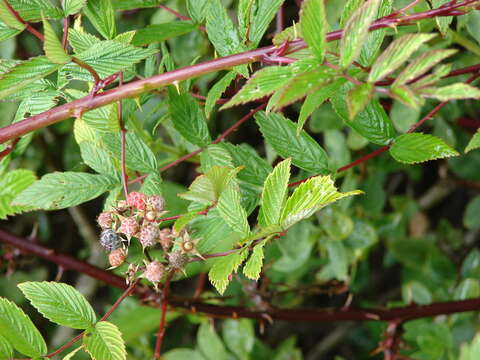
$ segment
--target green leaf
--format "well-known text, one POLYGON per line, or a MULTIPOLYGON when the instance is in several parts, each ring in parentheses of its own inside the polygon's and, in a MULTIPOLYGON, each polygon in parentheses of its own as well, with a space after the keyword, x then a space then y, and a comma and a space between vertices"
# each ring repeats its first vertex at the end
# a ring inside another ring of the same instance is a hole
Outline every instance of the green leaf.
POLYGON ((327 22, 324 1, 322 0, 305 0, 302 5, 302 8, 300 16, 300 23, 304 39, 313 53, 317 58, 322 63, 325 56, 327 44, 326 41, 326 36, 328 28, 329 27, 327 22))
POLYGON ((186 348, 176 348, 166 352, 165 354, 162 354, 162 359, 165 360, 204 360, 204 358, 198 350, 194 350, 186 348))
POLYGON ((326 66, 321 66, 310 72, 303 73, 297 76, 290 81, 280 90, 271 99, 274 99, 272 108, 275 110, 279 110, 284 107, 306 96, 319 88, 325 87, 336 79, 336 71, 326 66))
POLYGON ((114 187, 118 183, 113 178, 102 175, 95 175, 86 173, 74 172, 56 172, 45 175, 22 192, 13 200, 13 205, 19 205, 28 206, 36 209, 55 210, 69 207, 77 205, 95 198, 114 187))
POLYGON ((255 246, 250 257, 247 261, 243 269, 244 275, 248 278, 256 281, 259 279, 261 271, 263 265, 264 253, 263 248, 266 243, 265 239, 255 246))
POLYGON ((47 351, 47 346, 42 336, 29 317, 15 304, 3 298, 0 298, 0 336, 2 336, 19 352, 25 355, 36 358, 46 355, 47 351))
POLYGON ((63 11, 59 8, 53 5, 50 0, 8 0, 13 9, 17 11, 21 17, 23 19, 28 22, 38 22, 42 21, 42 17, 50 18, 54 18, 58 19, 63 17, 63 11))
POLYGON ((346 24, 342 38, 340 42, 340 65, 344 68, 348 67, 351 63, 357 59, 367 38, 369 31, 369 27, 373 22, 378 11, 378 8, 381 2, 380 0, 369 0, 356 10, 349 19, 346 24))
POLYGON ((432 301, 432 295, 428 288, 419 281, 411 281, 402 285, 402 297, 404 302, 408 304, 414 303, 421 305, 429 305, 432 301))
POLYGON ((468 84, 464 83, 456 83, 438 88, 425 88, 421 90, 422 95, 426 97, 434 98, 441 101, 446 101, 464 99, 480 99, 480 89, 474 87, 468 84))
POLYGON ((364 3, 364 0, 347 0, 343 8, 340 19, 340 28, 344 28, 347 22, 355 11, 364 3))
POLYGON ((458 51, 454 49, 440 49, 438 50, 431 50, 426 52, 412 61, 397 77, 392 85, 394 87, 405 84, 414 79, 424 74, 428 71, 433 67, 446 58, 451 56, 458 51))
POLYGON ((222 110, 236 105, 245 103, 271 94, 277 90, 281 89, 295 77, 302 73, 313 70, 314 68, 318 66, 318 61, 311 59, 307 59, 303 60, 300 60, 287 66, 274 66, 266 67, 256 72, 231 100, 221 107, 222 110))
POLYGON ((140 46, 158 42, 161 42, 171 38, 186 34, 198 28, 198 26, 190 21, 174 21, 174 22, 151 25, 141 29, 137 30, 132 41, 132 45, 140 46))
POLYGON ((254 347, 255 337, 255 333, 254 328, 250 319, 228 319, 223 322, 222 333, 224 341, 230 351, 237 356, 239 360, 249 360, 250 358, 249 353, 251 353, 254 347))
POLYGON ((55 64, 50 62, 47 57, 39 56, 20 63, 11 68, 0 76, 0 99, 6 98, 8 96, 17 92, 21 89, 42 78, 43 78, 57 70, 60 66, 59 64, 55 64))
POLYGON ((211 144, 200 154, 201 172, 205 173, 215 166, 234 168, 232 158, 230 154, 222 144, 211 144))
MULTIPOLYGON (((99 41, 92 45, 86 50, 76 55, 77 58, 93 67, 101 78, 107 77, 115 73, 126 69, 159 51, 155 49, 146 49, 138 48, 120 41, 115 40, 99 41)), ((86 70, 73 63, 69 63, 64 66, 61 71, 67 78, 86 81, 93 81, 91 74, 86 70)))
POLYGON ((455 291, 454 300, 464 300, 476 298, 480 297, 480 283, 478 279, 470 278, 466 278, 460 283, 455 291))
POLYGON ((480 196, 476 196, 468 202, 465 211, 463 215, 463 222, 464 226, 468 229, 476 229, 480 228, 480 221, 478 215, 478 214, 480 210, 480 196))
POLYGON ((308 95, 302 105, 298 119, 297 126, 297 135, 299 135, 308 117, 321 105, 328 99, 338 92, 342 86, 347 80, 343 78, 338 78, 333 83, 324 85, 319 89, 308 95))
POLYGON ((206 147, 212 142, 206 121, 205 116, 198 103, 189 93, 179 94, 178 93, 175 87, 169 87, 169 101, 170 115, 175 129, 188 141, 200 147, 206 147))
POLYGON ((235 182, 231 181, 229 186, 221 194, 217 205, 217 209, 220 215, 229 226, 233 230, 245 237, 249 235, 250 229, 247 219, 247 215, 245 210, 240 203, 240 190, 235 182))
POLYGON ((359 112, 363 110, 373 97, 374 85, 370 83, 361 83, 363 84, 356 85, 353 89, 348 92, 347 97, 347 103, 349 115, 350 120, 353 120, 359 112))
POLYGON ((187 0, 186 5, 189 14, 192 19, 197 23, 201 23, 204 21, 208 7, 208 0, 187 0))
POLYGON ((256 47, 260 42, 262 38, 279 9, 282 4, 283 4, 284 0, 257 0, 255 9, 252 15, 251 23, 249 29, 249 38, 251 43, 251 47, 256 47))
POLYGON ((268 115, 264 112, 258 112, 255 116, 257 122, 263 135, 267 141, 275 150, 278 154, 284 158, 291 157, 293 164, 305 170, 310 172, 323 174, 328 173, 328 160, 327 155, 320 145, 308 134, 303 129, 297 136, 297 128, 295 123, 279 114, 270 113, 268 115))
POLYGON ((451 71, 452 65, 453 64, 440 64, 439 66, 435 67, 431 73, 422 77, 418 80, 411 84, 411 87, 417 89, 425 88, 425 87, 433 85, 444 77, 451 71))
POLYGON ((227 360, 228 356, 225 348, 221 340, 215 331, 208 321, 203 321, 198 329, 197 338, 197 342, 199 349, 206 359, 227 360))
POLYGON ((98 43, 100 43, 103 41, 101 39, 93 35, 80 30, 74 28, 70 28, 68 36, 69 45, 71 45, 73 49, 74 53, 78 54, 83 52, 87 50, 92 46, 98 43))
POLYGON ((341 241, 330 241, 326 243, 326 247, 328 254, 329 264, 331 268, 336 279, 344 281, 348 279, 348 254, 345 247, 341 241))
POLYGON ((44 33, 45 38, 44 45, 44 50, 46 55, 48 59, 54 63, 59 64, 64 64, 70 62, 71 58, 65 51, 62 46, 53 29, 49 22, 44 17, 43 21, 44 33))
POLYGON ((0 360, 9 360, 13 358, 14 354, 14 350, 12 346, 8 341, 7 339, 0 335, 0 360))
POLYGON ((95 312, 83 295, 71 286, 66 284, 53 282, 25 282, 18 285, 24 295, 30 302, 44 317, 57 324, 76 329, 85 329, 95 324, 96 318, 95 312))
POLYGON ((361 194, 362 192, 357 190, 344 193, 339 192, 330 176, 317 176, 307 180, 298 186, 286 202, 280 217, 280 223, 283 229, 287 229, 296 223, 304 219, 309 217, 324 207, 345 197, 361 194))
POLYGON ((159 173, 160 172, 152 172, 152 173, 148 175, 141 187, 139 192, 141 192, 148 196, 155 195, 162 195, 162 179, 159 173))
POLYGON ((423 44, 434 38, 437 34, 406 34, 393 41, 381 55, 377 59, 372 66, 368 79, 369 82, 375 82, 380 80, 394 71, 399 67, 423 44))
POLYGON ((72 15, 79 13, 86 4, 88 0, 63 0, 62 3, 62 8, 63 6, 65 16, 72 15))
POLYGON ((216 104, 216 101, 220 99, 222 94, 224 93, 227 88, 236 77, 237 75, 235 71, 231 71, 226 74, 217 82, 211 88, 208 93, 207 98, 205 102, 205 113, 207 118, 209 118, 212 111, 216 104))
POLYGON ((272 170, 272 167, 252 149, 245 145, 235 145, 227 142, 222 144, 223 147, 227 149, 233 161, 233 165, 236 167, 243 166, 243 169, 237 175, 238 179, 258 186, 263 186, 266 178, 272 170))
POLYGON ((266 227, 270 225, 275 225, 280 223, 280 216, 286 200, 290 175, 291 159, 288 158, 277 165, 265 181, 264 188, 262 194, 261 207, 258 216, 258 222, 262 227, 266 227))
POLYGON ((82 141, 79 145, 82 158, 85 163, 86 164, 97 172, 104 175, 117 176, 118 173, 116 165, 113 158, 108 150, 91 141, 82 141))
POLYGON ((86 350, 89 353, 93 360, 126 360, 126 354, 125 345, 120 332, 114 324, 106 321, 101 321, 96 323, 94 328, 87 330, 83 338, 83 342, 86 350))
POLYGON ((11 201, 20 193, 35 182, 36 178, 34 174, 31 170, 21 169, 16 169, 3 174, 0 180, 0 219, 6 219, 8 215, 12 215, 29 209, 29 206, 17 206, 11 205, 11 201))
POLYGON ((3 41, 13 37, 19 34, 22 31, 10 27, 5 24, 6 23, 1 20, 2 3, 0 1, 0 41, 3 41))
POLYGON ((448 145, 441 139, 434 136, 420 133, 412 133, 408 134, 403 134, 396 138, 390 149, 391 156, 396 160, 403 163, 412 164, 459 155, 455 150, 448 145))
POLYGON ((405 85, 401 85, 399 86, 391 88, 391 93, 393 98, 399 101, 405 105, 411 108, 418 110, 423 103, 423 99, 417 96, 417 94, 409 87, 405 85))
POLYGON ((12 14, 7 5, 5 1, 6 0, 1 0, 0 3, 0 19, 2 22, 2 27, 11 28, 17 30, 17 34, 25 29, 26 25, 20 21, 12 14))
MULTIPOLYGON (((125 155, 126 165, 129 169, 147 173, 156 171, 157 167, 157 162, 154 154, 151 150, 136 133, 132 131, 128 131, 126 134, 125 143, 125 155)), ((101 139, 114 158, 119 159, 121 158, 121 138, 120 134, 105 134, 101 139)))
POLYGON ((459 359, 460 360, 476 360, 480 355, 480 334, 477 334, 474 338, 470 344, 463 344, 461 348, 461 353, 459 359))
POLYGON ((66 355, 61 359, 63 360, 69 360, 73 359, 73 358, 79 351, 83 350, 84 346, 83 345, 78 347, 72 351, 71 351, 66 355))
POLYGON ((115 15, 114 9, 111 0, 88 0, 87 6, 84 10, 85 14, 95 28, 104 38, 108 39, 112 39, 116 36, 115 15))
POLYGON ((232 272, 236 272, 247 256, 249 252, 245 249, 242 249, 226 256, 222 257, 216 261, 212 267, 209 272, 209 279, 214 286, 220 294, 223 294, 227 287, 230 281, 229 277, 232 272))
POLYGON ((229 16, 225 8, 222 4, 220 0, 210 0, 206 16, 206 30, 209 40, 214 46, 217 53, 221 56, 227 56, 243 50, 238 32, 229 16))
POLYGON ((465 149, 464 152, 467 153, 472 150, 474 150, 480 148, 480 130, 477 130, 477 131, 470 140, 465 149))

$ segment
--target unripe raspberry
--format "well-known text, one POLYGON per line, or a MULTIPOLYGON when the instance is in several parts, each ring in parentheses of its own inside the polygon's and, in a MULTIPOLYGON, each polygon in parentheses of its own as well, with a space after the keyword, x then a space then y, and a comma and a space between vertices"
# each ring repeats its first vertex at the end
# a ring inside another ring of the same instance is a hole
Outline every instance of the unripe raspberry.
POLYGON ((134 217, 127 217, 122 220, 120 227, 118 231, 126 235, 129 240, 133 235, 134 237, 137 232, 138 232, 139 226, 137 222, 134 217))
POLYGON ((121 200, 117 202, 117 206, 115 207, 118 212, 123 212, 127 210, 129 206, 126 200, 121 200))
POLYGON ((146 204, 147 202, 147 208, 155 211, 160 212, 164 211, 165 205, 165 201, 163 197, 159 195, 154 195, 147 197, 146 204))
POLYGON ((164 251, 168 251, 168 250, 171 246, 173 242, 173 238, 172 231, 170 228, 163 228, 160 232, 159 241, 164 251))
POLYGON ((146 269, 145 270, 144 275, 146 279, 153 283, 157 283, 161 281, 165 273, 165 269, 164 265, 157 261, 152 261, 146 265, 146 269))
POLYGON ((108 251, 112 251, 119 248, 121 245, 121 241, 115 231, 111 229, 106 229, 102 231, 100 238, 100 244, 108 251))
POLYGON ((111 267, 117 267, 124 263, 124 262, 126 258, 126 252, 123 248, 119 248, 110 252, 108 257, 111 267))
POLYGON ((128 196, 127 201, 128 205, 140 210, 145 210, 146 206, 146 195, 142 193, 138 192, 131 192, 128 196))
POLYGON ((148 221, 152 222, 156 220, 157 216, 157 212, 152 210, 148 211, 145 215, 145 219, 148 221))
POLYGON ((179 270, 183 270, 186 265, 187 265, 189 261, 189 257, 185 254, 180 251, 174 251, 176 252, 169 253, 168 256, 169 265, 170 265, 172 269, 179 270))
POLYGON ((143 247, 151 246, 155 244, 160 235, 160 231, 157 226, 156 226, 152 224, 147 224, 141 228, 139 239, 143 247))
POLYGON ((103 212, 101 213, 100 213, 97 219, 97 222, 99 226, 103 229, 107 229, 111 228, 113 223, 112 214, 111 212, 103 212))

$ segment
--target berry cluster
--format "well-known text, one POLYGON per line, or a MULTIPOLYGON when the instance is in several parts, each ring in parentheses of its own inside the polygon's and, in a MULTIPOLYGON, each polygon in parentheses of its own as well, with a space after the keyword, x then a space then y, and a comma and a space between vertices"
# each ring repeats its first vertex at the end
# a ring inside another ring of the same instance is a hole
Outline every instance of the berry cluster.
POLYGON ((130 264, 127 273, 127 281, 133 281, 138 271, 143 271, 142 276, 157 286, 169 271, 184 271, 191 255, 201 256, 196 249, 196 240, 191 240, 186 228, 177 234, 173 228, 160 229, 161 217, 166 213, 164 199, 158 195, 148 196, 139 192, 131 192, 126 200, 120 200, 112 210, 101 213, 97 219, 98 224, 102 229, 100 237, 100 243, 105 250, 109 252, 109 262, 112 268, 118 267, 126 261, 128 254, 128 248, 133 237, 137 239, 145 250, 158 244, 165 253, 165 264, 156 259, 150 260, 144 260, 144 265, 136 264, 130 264))

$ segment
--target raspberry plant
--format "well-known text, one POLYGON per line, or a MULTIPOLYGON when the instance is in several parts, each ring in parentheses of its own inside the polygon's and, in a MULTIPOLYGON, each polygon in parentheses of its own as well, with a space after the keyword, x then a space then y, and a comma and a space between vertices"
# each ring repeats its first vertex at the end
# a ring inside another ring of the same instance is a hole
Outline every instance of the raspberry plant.
POLYGON ((480 1, 476 0, 167 0, 0 0, 0 108, 0 205, 2 270, 0 308, 0 359, 90 358, 99 360, 136 359, 368 359, 402 360, 479 359, 480 337, 477 333, 480 295, 478 236, 480 199, 479 114, 480 1), (42 320, 25 305, 12 283, 49 323, 42 320), (113 301, 101 319, 94 311, 113 301), (82 332, 57 330, 51 323, 82 332), (301 322, 302 326, 284 326, 282 322, 301 322), (59 266, 56 273, 48 263, 59 266))

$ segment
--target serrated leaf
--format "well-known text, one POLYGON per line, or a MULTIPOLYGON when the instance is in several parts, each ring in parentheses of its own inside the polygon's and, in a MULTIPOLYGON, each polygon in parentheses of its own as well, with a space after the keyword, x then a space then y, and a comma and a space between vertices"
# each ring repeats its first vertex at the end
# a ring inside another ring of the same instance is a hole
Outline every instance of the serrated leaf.
POLYGON ((364 3, 364 0, 347 0, 343 8, 342 13, 340 19, 340 28, 344 28, 347 22, 351 17, 354 12, 364 3))
POLYGON ((426 97, 434 98, 441 101, 445 101, 465 99, 480 99, 480 89, 477 88, 465 83, 456 83, 449 85, 445 86, 436 88, 427 88, 421 89, 421 94, 426 97))
MULTIPOLYGON (((0 41, 3 41, 13 37, 17 35, 22 31, 8 26, 1 19, 0 21, 0 41)), ((0 20, 1 18, 1 13, 2 9, 1 6, 1 2, 0 5, 0 20)))
POLYGON ((241 237, 246 237, 250 232, 250 228, 247 219, 247 215, 245 210, 242 206, 240 200, 240 190, 235 182, 233 180, 228 187, 221 193, 217 206, 217 209, 220 215, 233 231, 237 232, 243 236, 241 237))
POLYGON ((340 44, 340 65, 344 68, 348 67, 351 63, 357 59, 367 38, 369 32, 369 28, 378 12, 378 8, 381 2, 380 0, 369 0, 356 10, 349 19, 346 24, 340 44))
POLYGON ((92 46, 103 41, 101 39, 93 35, 80 30, 74 28, 70 28, 68 36, 69 45, 71 45, 75 54, 81 53, 87 50, 92 46))
POLYGON ((347 80, 343 78, 339 78, 332 83, 324 86, 310 94, 306 98, 302 105, 298 119, 297 124, 297 135, 299 135, 308 117, 321 105, 328 99, 338 92, 342 86, 347 80))
POLYGON ((279 110, 284 107, 306 96, 319 88, 324 87, 336 80, 336 72, 330 68, 325 66, 320 66, 313 71, 300 74, 284 85, 282 90, 279 90, 276 94, 275 101, 271 102, 275 105, 271 106, 269 101, 269 107, 271 107, 275 110, 279 110))
POLYGON ((172 122, 176 130, 188 141, 200 147, 207 147, 211 142, 211 138, 206 121, 205 116, 197 102, 189 93, 178 94, 176 88, 170 86, 169 91, 169 106, 172 122))
POLYGON ((38 22, 42 21, 42 16, 49 18, 55 18, 57 19, 63 17, 63 11, 59 8, 53 5, 50 0, 9 0, 9 4, 13 7, 12 8, 18 12, 22 19, 28 22, 38 22))
POLYGON ((328 172, 328 158, 326 153, 316 141, 308 134, 303 129, 298 136, 296 124, 279 114, 271 113, 267 115, 265 112, 258 112, 255 116, 257 122, 263 135, 267 141, 282 158, 292 157, 292 163, 298 167, 310 172, 324 174, 328 172))
POLYGON ((440 65, 434 68, 433 72, 420 78, 419 80, 411 84, 411 87, 415 89, 420 89, 434 84, 444 77, 451 71, 452 65, 453 64, 440 64, 440 65))
POLYGON ((217 53, 221 56, 227 56, 243 50, 243 48, 237 31, 225 8, 222 4, 220 0, 210 0, 206 15, 206 30, 209 40, 214 46, 217 53))
POLYGON ((6 98, 8 96, 17 92, 28 85, 52 73, 58 69, 61 65, 52 63, 47 57, 39 56, 20 63, 11 68, 0 76, 0 99, 6 98))
POLYGON ((388 144, 393 139, 395 132, 392 122, 381 105, 378 100, 375 99, 368 104, 363 111, 359 112, 353 120, 349 120, 348 108, 346 100, 346 96, 347 92, 353 85, 346 83, 330 100, 335 112, 343 119, 346 124, 362 136, 375 144, 384 145, 388 144))
MULTIPOLYGON (((155 156, 152 151, 134 131, 127 131, 125 139, 125 155, 126 165, 129 169, 147 173, 156 171, 157 167, 157 161, 155 156)), ((105 134, 102 138, 103 143, 112 154, 114 158, 121 159, 121 138, 120 134, 105 134)))
POLYGON ((148 175, 141 187, 139 192, 141 192, 148 196, 155 195, 162 195, 162 184, 163 180, 158 172, 152 172, 152 173, 148 175))
POLYGON ((264 68, 256 72, 231 100, 221 107, 222 110, 236 105, 245 103, 271 94, 275 91, 280 89, 292 80, 292 78, 297 76, 302 73, 312 70, 319 64, 315 59, 306 59, 304 60, 300 60, 287 66, 272 66, 264 68))
POLYGON ((79 145, 82 158, 85 163, 86 164, 97 172, 104 175, 109 175, 115 177, 118 173, 117 168, 109 151, 95 143, 91 141, 82 141, 79 145))
POLYGON ((394 87, 405 84, 414 79, 424 74, 434 66, 446 58, 451 56, 458 51, 454 49, 441 49, 439 50, 432 50, 428 51, 415 59, 399 74, 392 85, 394 87))
POLYGON ((0 18, 2 22, 2 27, 16 29, 17 33, 24 30, 26 26, 26 24, 25 24, 20 21, 12 14, 7 5, 5 1, 6 0, 1 0, 0 3, 0 18))
POLYGON ((57 324, 76 329, 85 329, 95 324, 96 318, 95 312, 84 296, 71 286, 63 283, 49 282, 25 282, 18 285, 23 294, 30 302, 44 317, 57 324))
POLYGON ((125 346, 120 330, 113 324, 106 321, 101 321, 96 323, 94 328, 87 330, 83 338, 83 342, 85 346, 85 350, 89 353, 93 360, 126 360, 126 353, 125 346))
POLYGON ((115 15, 114 9, 111 0, 88 0, 87 6, 84 10, 85 14, 95 28, 104 38, 108 39, 112 39, 116 36, 115 15))
POLYGON ((239 267, 244 261, 248 254, 248 249, 242 249, 226 256, 222 257, 216 261, 210 270, 208 275, 210 281, 214 286, 220 294, 223 294, 227 287, 229 282, 230 282, 229 278, 230 274, 237 271, 239 267))
POLYGON ((236 167, 243 166, 244 168, 237 175, 238 179, 254 185, 263 186, 265 180, 272 170, 272 167, 252 149, 250 149, 245 145, 235 145, 227 142, 222 144, 228 151, 233 161, 233 165, 236 167))
POLYGON ((132 41, 132 44, 138 46, 147 45, 153 43, 161 42, 171 38, 186 34, 198 28, 198 25, 190 21, 174 21, 174 22, 150 25, 144 28, 137 30, 132 41))
POLYGON ((280 219, 281 226, 285 229, 304 219, 309 217, 324 207, 345 197, 361 194, 363 192, 357 190, 344 193, 339 192, 330 176, 318 176, 309 179, 297 187, 291 196, 287 200, 282 212, 280 219))
POLYGON ((13 358, 14 354, 14 350, 12 346, 5 337, 4 337, 0 335, 0 360, 9 360, 13 358))
POLYGON ((200 157, 201 170, 204 174, 215 166, 234 168, 232 158, 230 154, 222 144, 211 144, 201 152, 200 157))
POLYGON ((300 23, 304 39, 313 53, 321 63, 325 57, 326 49, 326 37, 328 26, 324 2, 323 0, 305 0, 302 5, 302 8, 300 16, 300 23))
POLYGON ((221 340, 217 334, 212 326, 207 321, 203 321, 198 330, 197 337, 197 341, 198 347, 202 354, 205 359, 226 360, 228 359, 228 355, 224 346, 221 340))
POLYGON ((44 17, 43 21, 44 33, 45 38, 44 43, 44 50, 46 55, 48 59, 54 63, 59 64, 65 64, 69 62, 71 58, 65 51, 55 33, 55 32, 49 22, 44 17))
POLYGON ((202 23, 205 18, 207 9, 208 9, 208 0, 187 0, 186 5, 189 14, 192 19, 197 23, 202 23))
POLYGON ((392 97, 397 100, 410 107, 414 109, 419 109, 423 103, 423 99, 415 94, 409 86, 403 85, 391 88, 392 97))
POLYGON ((377 59, 372 66, 368 79, 369 82, 375 82, 380 80, 394 71, 399 67, 423 44, 434 38, 437 34, 406 34, 395 40, 389 45, 377 59))
POLYGON ((243 271, 244 275, 248 278, 255 281, 259 279, 261 271, 263 265, 264 253, 263 248, 266 243, 266 239, 257 244, 254 248, 250 257, 245 264, 243 271))
POLYGON ((370 83, 363 83, 358 85, 357 85, 347 93, 347 103, 349 115, 350 120, 353 120, 357 114, 365 108, 372 98, 374 89, 374 85, 370 83))
POLYGON ((4 298, 0 298, 0 335, 4 337, 17 351, 25 355, 36 358, 46 355, 47 351, 47 346, 42 336, 31 320, 18 306, 4 298))
POLYGON ((11 205, 11 202, 16 196, 35 182, 36 178, 34 174, 31 170, 21 169, 17 169, 8 172, 1 177, 0 182, 0 219, 6 219, 8 215, 12 215, 29 209, 29 206, 17 206, 11 205))
POLYGON ((13 205, 19 205, 28 206, 37 209, 53 210, 65 208, 77 205, 95 198, 114 187, 118 183, 113 178, 102 175, 95 175, 86 173, 74 172, 55 172, 43 176, 40 180, 38 180, 18 195, 13 201, 13 205))
MULTIPOLYGON (((92 45, 86 50, 76 55, 77 58, 93 67, 101 78, 107 77, 115 73, 126 69, 159 51, 155 49, 144 49, 133 46, 117 40, 107 40, 98 42, 92 45)), ((68 63, 62 68, 61 73, 69 79, 73 79, 87 81, 93 81, 91 74, 86 70, 73 63, 68 63)))
POLYGON ((412 133, 408 134, 404 134, 396 138, 390 149, 391 156, 396 160, 403 163, 413 164, 443 158, 460 155, 456 151, 439 138, 431 135, 419 133, 412 133))
POLYGON ((284 0, 256 0, 256 6, 255 11, 252 15, 251 23, 249 29, 249 38, 251 43, 251 47, 256 47, 260 42, 262 38, 276 14, 281 5, 283 4, 284 0))
POLYGON ((65 16, 72 15, 76 14, 81 11, 84 6, 86 5, 87 1, 88 0, 63 0, 62 3, 62 8, 63 6, 65 16))
POLYGON ((480 148, 480 130, 477 130, 477 131, 470 140, 465 149, 464 152, 467 153, 472 150, 474 150, 480 148))
POLYGON ((226 74, 217 82, 212 86, 208 93, 207 98, 205 102, 205 113, 207 118, 209 118, 212 110, 215 107, 216 101, 220 99, 222 94, 224 93, 227 88, 236 77, 237 76, 236 72, 231 71, 226 74))
POLYGON ((261 207, 258 216, 258 222, 263 228, 271 225, 276 225, 280 223, 280 218, 286 199, 288 188, 288 184, 290 176, 291 159, 286 159, 278 164, 267 178, 265 182, 261 200, 261 207))

